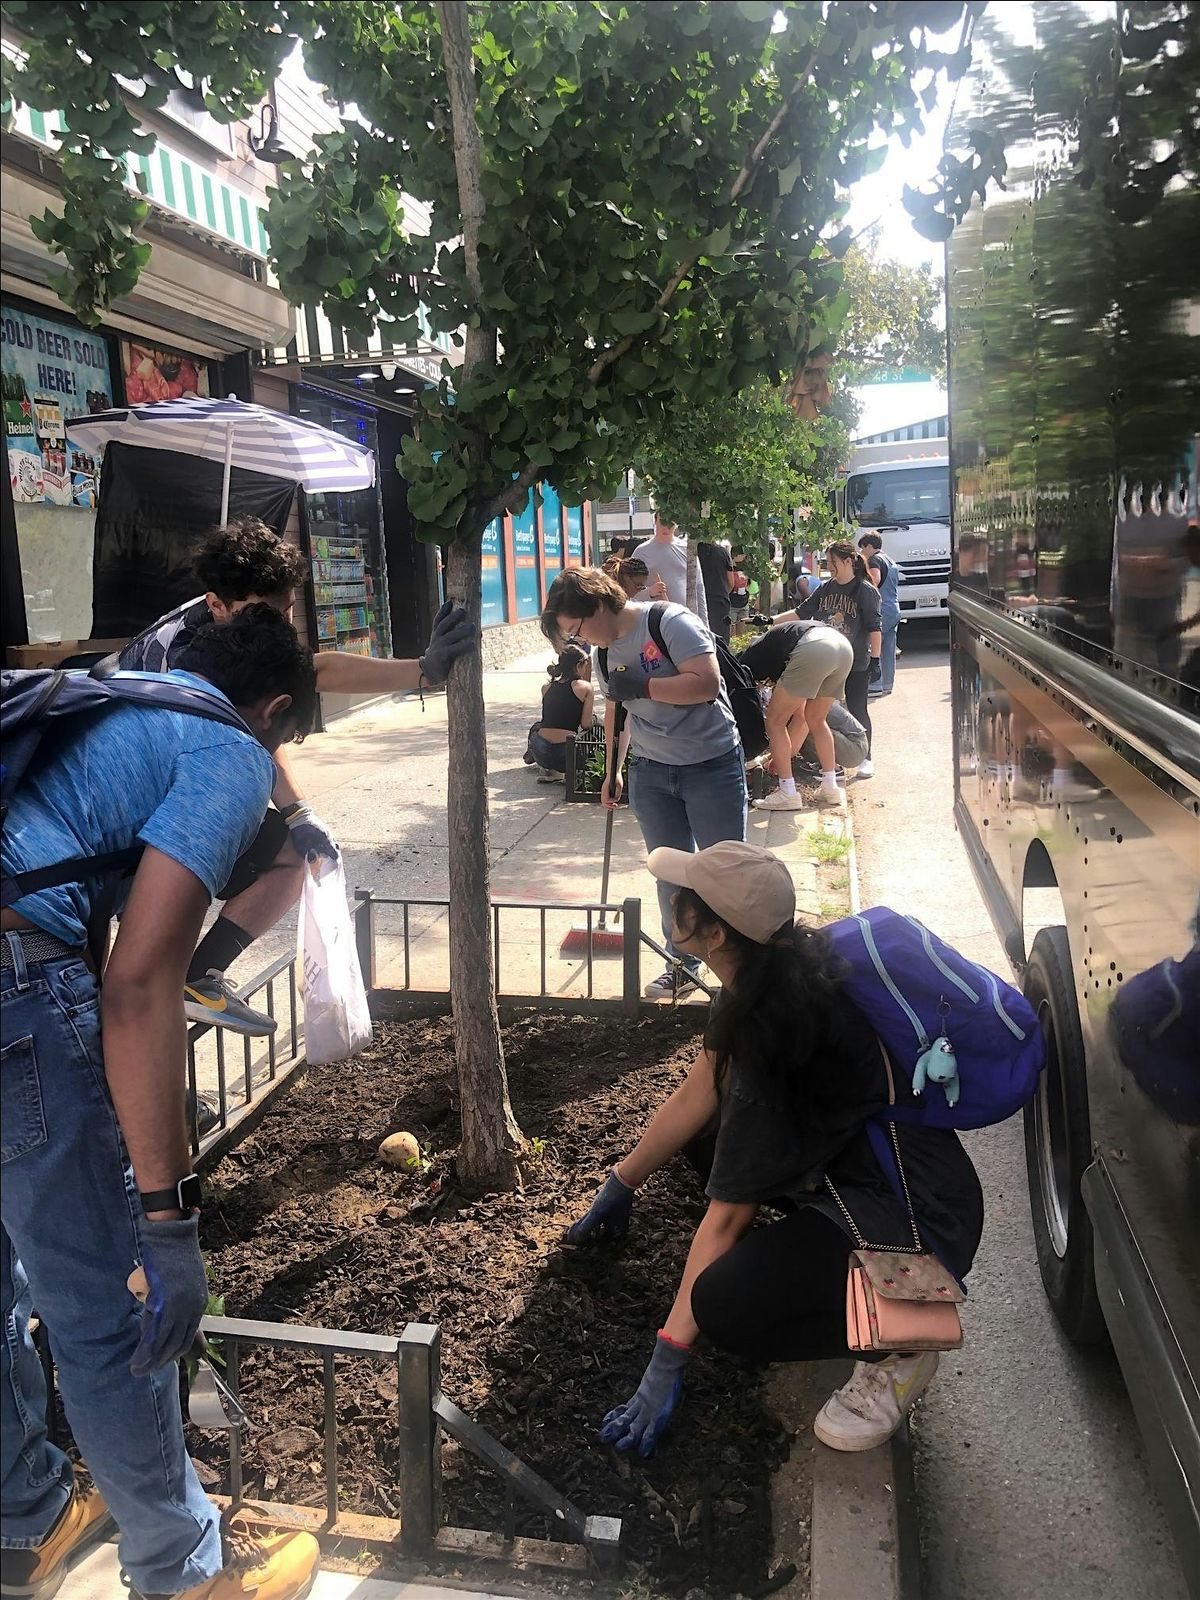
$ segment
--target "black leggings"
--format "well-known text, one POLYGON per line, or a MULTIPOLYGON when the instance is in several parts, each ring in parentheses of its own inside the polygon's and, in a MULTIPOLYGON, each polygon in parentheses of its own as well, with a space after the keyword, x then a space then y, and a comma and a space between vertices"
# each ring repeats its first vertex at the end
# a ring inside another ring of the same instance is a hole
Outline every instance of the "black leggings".
POLYGON ((797 1361, 842 1358, 879 1359, 849 1351, 846 1338, 846 1286, 851 1242, 839 1225, 821 1211, 805 1206, 776 1222, 751 1230, 733 1248, 702 1272, 692 1287, 692 1312, 701 1330, 718 1346, 751 1362, 797 1361))
POLYGON ((858 720, 866 731, 868 743, 868 757, 871 752, 872 728, 868 708, 869 689, 868 674, 869 668, 865 668, 851 672, 846 681, 844 694, 846 706, 851 715, 858 720))

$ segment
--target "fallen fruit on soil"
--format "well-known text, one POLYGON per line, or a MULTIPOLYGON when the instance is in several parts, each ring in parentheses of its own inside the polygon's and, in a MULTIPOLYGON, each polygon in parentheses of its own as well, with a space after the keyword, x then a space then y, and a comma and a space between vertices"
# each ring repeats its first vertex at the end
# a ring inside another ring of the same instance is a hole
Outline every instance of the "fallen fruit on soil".
POLYGON ((408 1170, 416 1170, 420 1164, 420 1150, 417 1138, 411 1132, 397 1132, 386 1137, 379 1146, 379 1156, 386 1165, 408 1170))

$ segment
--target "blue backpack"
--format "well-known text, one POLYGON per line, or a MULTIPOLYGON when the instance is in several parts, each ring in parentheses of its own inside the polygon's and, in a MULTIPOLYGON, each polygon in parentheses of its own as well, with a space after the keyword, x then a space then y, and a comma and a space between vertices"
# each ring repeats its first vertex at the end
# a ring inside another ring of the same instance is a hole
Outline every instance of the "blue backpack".
POLYGON ((885 1120, 961 1130, 982 1128, 1008 1119, 1032 1097, 1045 1062, 1044 1041, 1036 1015, 1020 991, 951 948, 916 920, 879 906, 830 925, 825 931, 849 971, 842 984, 847 995, 874 1027, 897 1070, 897 1103, 881 1115, 885 1120))
MULTIPOLYGON (((191 714, 226 724, 254 737, 242 718, 223 696, 162 674, 38 669, 0 672, 0 738, 4 752, 0 769, 0 828, 7 817, 8 807, 48 734, 66 732, 117 704, 133 704, 191 714)), ((5 909, 28 894, 61 884, 97 878, 135 866, 144 846, 139 844, 120 850, 61 862, 0 879, 0 905, 5 909)))

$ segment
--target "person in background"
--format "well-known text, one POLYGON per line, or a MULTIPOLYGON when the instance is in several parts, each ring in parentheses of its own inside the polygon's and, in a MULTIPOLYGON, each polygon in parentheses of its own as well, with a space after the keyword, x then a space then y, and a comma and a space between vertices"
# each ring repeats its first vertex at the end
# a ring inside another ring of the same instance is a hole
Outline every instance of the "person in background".
POLYGON ((294 1600, 310 1592, 320 1553, 311 1534, 251 1531, 240 1517, 223 1524, 197 1478, 184 1439, 177 1358, 187 1357, 208 1303, 209 1287, 198 1237, 199 1180, 193 1173, 185 1122, 186 1059, 185 976, 208 905, 259 828, 277 775, 272 752, 310 729, 318 709, 313 658, 278 610, 256 604, 223 623, 199 627, 173 671, 183 684, 222 696, 242 714, 247 731, 183 712, 122 703, 76 719, 33 760, 9 804, 1 849, 5 877, 142 844, 101 988, 87 958, 88 931, 102 894, 101 879, 76 881, 24 894, 0 914, 0 974, 7 1045, 3 1071, 4 1179, 0 1192, 5 1369, 0 1394, 3 1501, 0 1560, 4 1596, 50 1597, 83 1548, 119 1528, 119 1554, 134 1600, 247 1600, 253 1595, 294 1600), (45 1375, 28 1331, 33 1306, 51 1331, 59 1387, 86 1476, 47 1435, 45 1375), (143 1307, 127 1283, 138 1264, 151 1288, 143 1307))
POLYGON ((879 591, 881 603, 881 648, 880 655, 881 675, 879 681, 868 689, 869 698, 893 693, 896 671, 898 631, 902 618, 898 595, 901 568, 883 551, 881 535, 869 531, 859 538, 858 548, 867 565, 868 576, 879 591))
MULTIPOLYGON (((983 1225, 982 1189, 968 1155, 954 1131, 900 1123, 895 1131, 910 1205, 899 1202, 874 1153, 867 1123, 889 1105, 888 1068, 875 1031, 842 990, 839 967, 823 932, 797 923, 791 873, 769 850, 723 842, 693 855, 655 849, 647 865, 660 881, 683 884, 672 901, 675 946, 708 964, 723 986, 711 1009, 701 1050, 687 1076, 658 1110, 634 1149, 615 1165, 586 1214, 566 1233, 567 1244, 579 1247, 629 1231, 636 1189, 682 1150, 706 1179, 707 1210, 694 1235, 676 1297, 657 1336, 651 1360, 634 1394, 604 1416, 599 1438, 622 1452, 651 1453, 677 1408, 689 1355, 701 1333, 748 1364, 851 1357, 846 1326, 847 1280, 855 1233, 884 1248, 911 1245, 912 1227, 960 1280, 971 1270, 983 1225), (755 1228, 762 1206, 778 1214, 755 1228), (701 1138, 716 1124, 715 1143, 701 1138)), ((813 1431, 831 1449, 862 1452, 890 1439, 938 1370, 937 1353, 896 1353, 856 1357, 852 1377, 820 1408, 813 1431)))
POLYGON ((549 668, 549 682, 542 691, 542 717, 530 730, 526 760, 536 762, 539 768, 539 783, 562 782, 566 771, 566 741, 582 729, 590 729, 593 722, 594 695, 590 652, 576 644, 570 643, 564 646, 556 661, 549 668))
MULTIPOLYGON (((612 555, 604 562, 602 570, 615 580, 630 599, 640 598, 648 588, 650 583, 649 571, 644 561, 634 556, 623 557, 612 555)), ((654 598, 665 598, 664 593, 659 593, 654 598)), ((660 582, 656 587, 662 589, 660 582)))
MULTIPOLYGON (((596 648, 599 673, 605 690, 606 773, 601 802, 610 810, 620 801, 624 749, 630 745, 630 803, 648 849, 670 844, 679 852, 701 849, 720 840, 745 839, 747 808, 744 756, 736 723, 721 678, 712 635, 687 608, 668 603, 660 620, 665 653, 650 634, 648 603, 629 601, 620 586, 601 570, 583 568, 564 571, 550 588, 541 623, 544 634, 559 647, 567 637, 596 648), (621 703, 629 713, 626 728, 617 740, 616 708, 621 703), (617 771, 615 788, 606 776, 617 771)), ((670 886, 658 884, 664 938, 672 964, 643 990, 649 1000, 676 1000, 695 988, 699 962, 686 954, 680 964, 671 945, 670 886)))
MULTIPOLYGON (((868 709, 868 688, 881 678, 880 654, 882 645, 880 593, 868 577, 865 562, 849 542, 837 541, 826 552, 831 576, 801 605, 773 619, 776 624, 791 620, 818 620, 833 627, 851 642, 854 654, 853 666, 844 686, 845 702, 851 713, 866 730, 869 742, 872 732, 868 709)), ((870 755, 858 768, 859 778, 871 778, 875 772, 870 755)))
POLYGON ((779 778, 779 789, 754 802, 757 810, 799 810, 804 808, 792 772, 792 761, 810 736, 822 773, 817 803, 824 807, 841 807, 845 800, 837 782, 834 738, 826 722, 830 711, 841 696, 853 664, 853 647, 837 629, 817 621, 792 621, 773 626, 744 650, 740 658, 758 684, 773 686, 764 715, 771 756, 769 767, 779 778))
POLYGON ((693 605, 688 602, 688 543, 686 537, 680 536, 677 524, 668 522, 656 511, 654 536, 636 547, 632 554, 646 563, 651 578, 644 598, 652 600, 667 600, 692 610, 707 627, 708 619, 703 583, 698 572, 693 605))
POLYGON ((749 607, 749 579, 744 570, 745 553, 742 547, 733 547, 731 551, 731 562, 734 570, 730 586, 731 621, 741 627, 748 613, 749 607))
MULTIPOLYGON (((198 944, 186 977, 185 1004, 188 1018, 258 1038, 275 1032, 275 1020, 242 1001, 225 975, 227 968, 297 903, 302 889, 305 861, 321 854, 335 860, 340 851, 329 827, 305 801, 283 750, 276 750, 272 804, 248 849, 239 858, 216 898, 223 902, 222 912, 198 944)), ((148 672, 171 671, 203 626, 228 622, 248 606, 263 603, 291 620, 295 586, 307 567, 300 553, 260 520, 247 518, 213 531, 198 548, 194 570, 204 592, 159 619, 103 665, 148 672)), ((373 694, 428 688, 444 683, 454 659, 477 646, 478 632, 462 611, 446 603, 437 614, 428 648, 419 660, 382 659, 324 650, 314 657, 318 692, 373 694)))
POLYGON ((737 580, 737 574, 728 549, 723 543, 703 542, 698 545, 697 556, 703 582, 709 627, 713 634, 728 644, 730 639, 732 616, 731 601, 733 588, 737 580))
MULTIPOLYGON (((841 702, 835 702, 826 713, 826 722, 833 739, 837 774, 840 779, 845 773, 855 771, 863 760, 867 759, 868 745, 866 731, 841 702)), ((822 770, 813 739, 809 733, 802 742, 798 757, 804 768, 801 775, 811 780, 821 778, 822 770)))

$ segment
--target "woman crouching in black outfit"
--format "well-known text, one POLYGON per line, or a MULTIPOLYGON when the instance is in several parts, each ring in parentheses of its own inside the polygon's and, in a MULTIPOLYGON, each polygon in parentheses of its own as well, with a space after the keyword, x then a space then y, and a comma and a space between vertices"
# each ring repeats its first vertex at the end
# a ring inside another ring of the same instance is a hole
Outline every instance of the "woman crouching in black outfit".
MULTIPOLYGON (((635 1149, 615 1166, 589 1211, 566 1235, 571 1245, 627 1231, 636 1188, 684 1147, 707 1172, 708 1209, 694 1237, 679 1289, 637 1392, 605 1417, 599 1438, 648 1456, 677 1404, 687 1358, 698 1334, 752 1362, 847 1358, 846 1283, 853 1238, 827 1178, 867 1243, 885 1248, 912 1244, 911 1222, 873 1154, 866 1123, 889 1104, 883 1050, 870 1024, 842 993, 838 964, 823 933, 795 923, 795 893, 788 869, 766 849, 725 841, 694 854, 659 848, 648 857, 652 874, 682 886, 674 900, 672 941, 680 951, 701 957, 724 986, 710 1013, 703 1047, 689 1074, 658 1111, 635 1149), (784 1214, 755 1229, 759 1207, 767 1203, 784 1214), (698 1142, 716 1129, 703 1158, 698 1142)), ((905 1125, 898 1130, 903 1167, 921 1240, 960 1280, 970 1270, 982 1228, 982 1194, 971 1162, 953 1131, 905 1125)), ((852 1378, 827 1401, 813 1424, 819 1439, 840 1450, 867 1450, 889 1439, 937 1370, 937 1354, 926 1352, 857 1360, 852 1378)))

